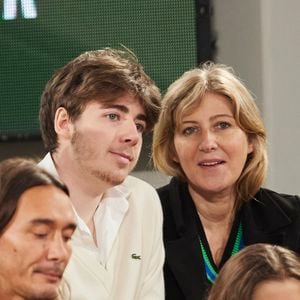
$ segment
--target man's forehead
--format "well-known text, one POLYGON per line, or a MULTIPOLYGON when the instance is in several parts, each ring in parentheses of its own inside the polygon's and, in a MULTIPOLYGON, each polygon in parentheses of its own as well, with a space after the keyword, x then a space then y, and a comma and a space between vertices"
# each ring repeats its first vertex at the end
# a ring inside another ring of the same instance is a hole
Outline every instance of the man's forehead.
POLYGON ((99 106, 104 108, 113 106, 118 105, 128 106, 131 105, 137 106, 145 110, 145 106, 142 100, 137 96, 129 92, 125 92, 125 93, 119 95, 115 95, 112 97, 97 97, 94 99, 92 99, 88 102, 95 102, 99 103, 99 106))
POLYGON ((66 218, 73 215, 71 204, 68 196, 64 192, 57 188, 52 186, 39 186, 37 187, 31 188, 25 191, 20 197, 16 213, 27 220, 36 219, 44 219, 66 218))

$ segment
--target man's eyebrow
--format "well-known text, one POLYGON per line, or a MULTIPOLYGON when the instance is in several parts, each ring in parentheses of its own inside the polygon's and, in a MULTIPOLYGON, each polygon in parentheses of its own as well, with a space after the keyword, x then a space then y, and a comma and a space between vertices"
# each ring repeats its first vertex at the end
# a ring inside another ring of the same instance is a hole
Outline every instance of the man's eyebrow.
POLYGON ((145 114, 141 114, 137 115, 136 119, 142 121, 143 121, 147 123, 147 118, 145 114))
POLYGON ((51 225, 55 222, 53 220, 46 218, 36 218, 38 219, 34 219, 29 222, 33 225, 45 224, 43 225, 51 225))
MULTIPOLYGON (((113 108, 125 113, 129 113, 129 110, 127 106, 118 104, 107 103, 103 103, 102 106, 102 108, 106 109, 111 108, 113 108)), ((136 117, 136 119, 147 122, 147 118, 145 114, 138 114, 136 117)))
POLYGON ((127 107, 124 105, 109 103, 103 103, 101 106, 106 109, 111 108, 113 108, 121 111, 125 113, 128 113, 129 111, 128 107, 127 107))
MULTIPOLYGON (((50 226, 54 224, 56 222, 52 220, 47 218, 37 218, 39 219, 34 219, 29 222, 33 225, 45 225, 50 226)), ((75 230, 77 228, 77 224, 75 223, 69 223, 66 227, 65 225, 65 229, 70 229, 75 230)))

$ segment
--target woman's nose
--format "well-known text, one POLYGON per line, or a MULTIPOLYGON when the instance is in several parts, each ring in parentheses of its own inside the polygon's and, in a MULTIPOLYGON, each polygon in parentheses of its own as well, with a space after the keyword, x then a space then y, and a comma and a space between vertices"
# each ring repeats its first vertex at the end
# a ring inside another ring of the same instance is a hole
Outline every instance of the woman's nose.
POLYGON ((209 130, 206 130, 202 132, 199 145, 199 150, 205 152, 205 153, 210 152, 216 150, 218 146, 217 144, 217 140, 215 134, 209 130))

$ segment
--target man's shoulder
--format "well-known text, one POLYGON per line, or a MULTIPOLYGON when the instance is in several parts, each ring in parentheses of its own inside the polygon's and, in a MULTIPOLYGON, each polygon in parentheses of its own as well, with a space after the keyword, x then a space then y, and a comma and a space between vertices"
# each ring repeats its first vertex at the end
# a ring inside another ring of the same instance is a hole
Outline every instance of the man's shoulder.
POLYGON ((50 153, 47 153, 43 158, 38 164, 39 167, 47 171, 48 172, 57 179, 59 180, 59 178, 54 162, 50 153))
POLYGON ((124 182, 124 185, 131 191, 137 191, 141 190, 146 189, 150 191, 151 190, 155 192, 155 191, 154 187, 147 182, 141 179, 131 175, 127 176, 124 182))
POLYGON ((159 198, 157 193, 154 187, 148 183, 141 179, 133 176, 127 176, 123 184, 128 188, 130 201, 131 202, 139 203, 138 205, 148 206, 148 207, 152 206, 156 207, 161 204, 159 204, 159 198))

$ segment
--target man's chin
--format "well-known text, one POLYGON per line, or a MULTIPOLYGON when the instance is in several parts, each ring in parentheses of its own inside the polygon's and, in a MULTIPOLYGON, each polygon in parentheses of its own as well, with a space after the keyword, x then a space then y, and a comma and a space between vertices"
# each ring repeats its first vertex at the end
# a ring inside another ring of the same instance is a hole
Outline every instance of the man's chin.
POLYGON ((123 183, 123 182, 129 174, 126 170, 126 172, 122 170, 118 172, 109 172, 93 171, 92 175, 98 180, 99 180, 106 183, 110 186, 112 187, 120 184, 123 183))
POLYGON ((59 287, 52 284, 51 285, 47 284, 41 284, 37 287, 36 285, 32 288, 31 293, 29 290, 28 293, 24 293, 24 299, 39 300, 43 299, 44 300, 52 300, 57 299, 57 298, 59 294, 59 287))
POLYGON ((62 276, 43 274, 45 273, 36 273, 36 275, 34 278, 34 285, 36 292, 47 295, 47 294, 51 296, 51 294, 55 298, 58 294, 59 289, 62 283, 62 276))
POLYGON ((128 175, 122 177, 121 176, 117 177, 116 176, 110 179, 111 180, 107 182, 112 186, 110 187, 112 187, 122 184, 128 175))

